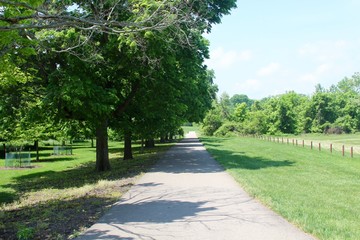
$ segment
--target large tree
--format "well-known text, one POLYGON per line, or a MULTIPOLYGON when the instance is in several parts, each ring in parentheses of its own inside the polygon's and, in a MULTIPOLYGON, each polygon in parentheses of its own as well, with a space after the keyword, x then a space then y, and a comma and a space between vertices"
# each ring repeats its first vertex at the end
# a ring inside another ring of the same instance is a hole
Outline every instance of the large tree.
MULTIPOLYGON (((23 74, 30 74, 40 80, 42 103, 59 119, 73 119, 90 122, 96 127, 97 143, 97 170, 102 171, 110 168, 107 149, 107 129, 110 118, 121 115, 139 90, 149 81, 157 81, 149 77, 163 59, 163 49, 172 49, 179 46, 185 51, 201 55, 196 62, 189 62, 188 65, 194 64, 198 66, 203 64, 205 46, 198 44, 201 34, 211 30, 212 25, 220 22, 222 15, 228 14, 231 8, 235 7, 235 0, 219 1, 160 1, 154 0, 140 1, 136 0, 128 1, 117 0, 99 1, 41 1, 31 0, 19 2, 15 1, 0 0, 0 44, 5 47, 0 57, 10 54, 12 57, 21 51, 11 49, 21 49, 23 45, 33 51, 34 57, 26 57, 27 63, 19 70, 23 74), (154 37, 161 36, 162 42, 157 41, 157 47, 151 42, 154 37), (39 69, 34 72, 30 69, 39 69)), ((179 57, 175 54, 171 54, 175 58, 179 57)))

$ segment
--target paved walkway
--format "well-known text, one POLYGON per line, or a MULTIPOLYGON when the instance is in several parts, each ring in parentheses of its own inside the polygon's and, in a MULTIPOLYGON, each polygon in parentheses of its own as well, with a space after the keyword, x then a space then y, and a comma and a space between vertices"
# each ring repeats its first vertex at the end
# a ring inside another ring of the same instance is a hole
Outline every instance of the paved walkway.
POLYGON ((189 133, 185 139, 169 150, 153 169, 142 177, 135 186, 131 188, 113 208, 94 225, 85 232, 78 240, 99 239, 122 239, 126 240, 135 239, 194 239, 259 240, 309 240, 314 238, 302 232, 249 196, 215 161, 207 152, 194 133, 189 133))

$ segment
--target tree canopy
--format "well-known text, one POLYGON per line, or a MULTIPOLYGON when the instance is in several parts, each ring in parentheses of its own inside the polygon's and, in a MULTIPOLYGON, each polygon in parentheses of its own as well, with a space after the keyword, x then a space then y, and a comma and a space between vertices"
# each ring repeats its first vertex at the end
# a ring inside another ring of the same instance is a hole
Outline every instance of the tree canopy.
POLYGON ((211 31, 213 24, 221 23, 221 17, 235 7, 235 0, 177 1, 146 0, 58 1, 27 0, 21 1, 0 0, 0 81, 1 87, 0 114, 4 119, 0 126, 1 138, 8 140, 18 138, 24 138, 36 140, 51 136, 55 136, 54 132, 74 133, 74 126, 86 126, 97 139, 97 170, 102 171, 110 168, 107 146, 109 126, 124 133, 131 131, 138 137, 155 137, 178 128, 182 121, 200 121, 211 104, 216 88, 212 83, 213 75, 204 65, 204 61, 208 56, 208 41, 203 37, 203 33, 211 31), (64 125, 71 126, 67 130, 64 125))

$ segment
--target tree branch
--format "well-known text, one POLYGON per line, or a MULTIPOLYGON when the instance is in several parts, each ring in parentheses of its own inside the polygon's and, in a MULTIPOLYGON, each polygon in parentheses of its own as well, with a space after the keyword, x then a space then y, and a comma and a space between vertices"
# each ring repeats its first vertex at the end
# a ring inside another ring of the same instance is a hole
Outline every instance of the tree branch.
POLYGON ((117 108, 115 110, 114 115, 119 115, 124 112, 127 106, 131 103, 132 99, 133 99, 140 88, 140 79, 136 81, 132 87, 130 92, 123 102, 117 106, 117 108))

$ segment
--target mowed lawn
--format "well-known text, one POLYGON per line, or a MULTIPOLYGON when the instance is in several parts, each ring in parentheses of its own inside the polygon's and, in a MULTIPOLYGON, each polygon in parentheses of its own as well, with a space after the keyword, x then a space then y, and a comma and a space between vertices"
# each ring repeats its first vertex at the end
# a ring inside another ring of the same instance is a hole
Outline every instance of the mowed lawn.
POLYGON ((342 147, 344 144, 345 151, 345 155, 350 155, 350 148, 353 147, 353 151, 355 155, 356 154, 360 155, 360 134, 359 133, 355 134, 334 134, 330 135, 318 134, 308 134, 296 136, 293 138, 305 140, 305 144, 309 145, 312 140, 316 148, 317 143, 321 143, 322 147, 328 149, 330 148, 330 144, 332 144, 335 151, 341 152, 342 151, 342 147))
POLYGON ((331 153, 327 151, 310 150, 301 146, 295 146, 246 137, 221 138, 211 137, 201 137, 201 140, 209 151, 240 184, 246 191, 302 229, 320 239, 360 239, 360 158, 358 154, 353 157, 342 157, 340 153, 331 153))

